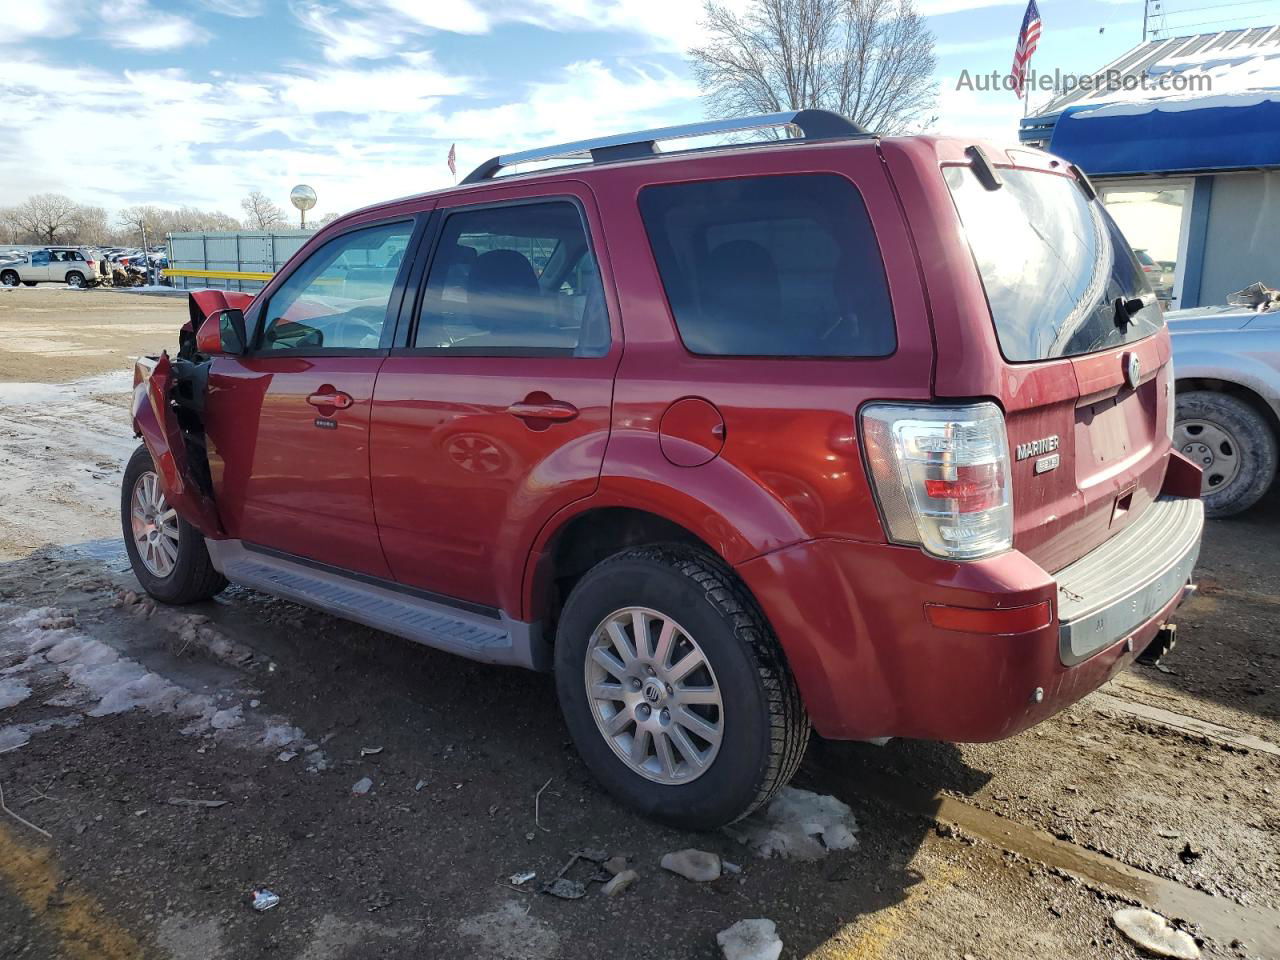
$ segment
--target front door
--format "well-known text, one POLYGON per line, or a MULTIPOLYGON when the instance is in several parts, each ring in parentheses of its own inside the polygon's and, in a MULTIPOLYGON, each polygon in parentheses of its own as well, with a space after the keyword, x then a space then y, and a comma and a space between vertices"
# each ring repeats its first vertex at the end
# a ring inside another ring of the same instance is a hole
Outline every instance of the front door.
POLYGON ((540 186, 543 196, 529 197, 527 188, 499 188, 436 213, 430 262, 420 286, 412 327, 384 364, 375 391, 371 435, 374 502, 383 549, 395 577, 403 583, 441 595, 515 613, 519 608, 519 583, 529 546, 539 529, 558 509, 595 491, 609 434, 612 382, 622 347, 606 301, 598 224, 591 195, 579 182, 540 186))
POLYGON ((369 419, 374 386, 399 304, 403 263, 415 226, 413 219, 354 228, 312 251, 271 294, 257 316, 253 349, 243 357, 216 357, 210 372, 205 419, 217 507, 228 534, 253 545, 376 576, 389 577, 374 525, 369 476, 369 419))
POLYGON ((37 282, 51 280, 51 256, 49 251, 36 251, 31 254, 29 266, 21 272, 23 279, 37 282))

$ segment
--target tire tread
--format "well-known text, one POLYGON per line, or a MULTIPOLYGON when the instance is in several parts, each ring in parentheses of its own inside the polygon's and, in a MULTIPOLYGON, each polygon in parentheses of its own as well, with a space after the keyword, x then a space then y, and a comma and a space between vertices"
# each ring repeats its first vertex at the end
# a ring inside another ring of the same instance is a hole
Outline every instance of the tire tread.
POLYGON ((732 572, 717 559, 703 552, 676 544, 658 544, 624 550, 601 562, 600 568, 628 560, 643 560, 667 566, 693 582, 702 590, 706 599, 731 626, 734 634, 753 661, 766 697, 769 712, 770 744, 765 771, 753 800, 732 822, 742 819, 767 804, 794 775, 802 760, 809 740, 810 724, 798 687, 787 663, 779 642, 755 600, 732 572))

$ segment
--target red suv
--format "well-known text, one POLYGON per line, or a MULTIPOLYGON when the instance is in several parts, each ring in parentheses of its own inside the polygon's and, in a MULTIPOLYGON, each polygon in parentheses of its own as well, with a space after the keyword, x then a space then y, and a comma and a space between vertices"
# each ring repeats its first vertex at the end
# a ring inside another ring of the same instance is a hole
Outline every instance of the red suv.
POLYGON ((611 791, 644 814, 698 829, 730 822, 762 804, 794 773, 812 726, 825 738, 915 737, 978 742, 1008 737, 1057 712, 1172 635, 1167 620, 1187 591, 1203 528, 1198 469, 1170 447, 1174 410, 1169 336, 1143 270, 1084 175, 1049 154, 923 137, 876 138, 832 113, 808 111, 623 135, 494 158, 455 188, 358 210, 321 230, 258 295, 194 293, 178 356, 140 360, 133 411, 141 446, 124 475, 124 537, 137 576, 152 597, 174 604, 209 598, 230 580, 481 661, 555 671, 562 712, 584 760, 611 791), (658 152, 654 142, 761 126, 802 135, 748 145, 658 152), (578 164, 498 177, 512 165, 568 158, 578 164))

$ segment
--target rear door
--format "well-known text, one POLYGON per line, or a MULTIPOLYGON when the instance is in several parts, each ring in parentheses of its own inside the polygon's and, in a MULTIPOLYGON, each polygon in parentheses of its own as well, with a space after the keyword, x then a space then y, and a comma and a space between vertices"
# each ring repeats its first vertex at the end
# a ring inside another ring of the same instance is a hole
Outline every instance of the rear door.
POLYGON ((1014 462, 1015 546, 1052 572, 1083 555, 1134 520, 1160 491, 1168 456, 1172 385, 1168 363, 1170 348, 1161 310, 1144 271, 1106 209, 1066 172, 1000 167, 1000 186, 985 185, 975 165, 948 165, 942 168, 983 286, 1003 366, 995 391, 1004 403, 1014 462))
POLYGON ((374 398, 371 439, 374 504, 384 552, 395 577, 403 583, 444 596, 513 612, 519 609, 519 584, 530 543, 552 513, 595 490, 609 433, 611 394, 622 345, 604 293, 610 285, 593 198, 584 184, 572 182, 499 188, 439 208, 409 325, 381 369, 374 398))
POLYGON ((298 263, 257 310, 254 347, 247 356, 214 358, 210 373, 205 419, 217 506, 228 533, 252 545, 375 576, 389 577, 374 523, 369 476, 369 419, 376 378, 389 344, 407 271, 406 256, 418 223, 411 217, 354 227, 323 244, 298 263))

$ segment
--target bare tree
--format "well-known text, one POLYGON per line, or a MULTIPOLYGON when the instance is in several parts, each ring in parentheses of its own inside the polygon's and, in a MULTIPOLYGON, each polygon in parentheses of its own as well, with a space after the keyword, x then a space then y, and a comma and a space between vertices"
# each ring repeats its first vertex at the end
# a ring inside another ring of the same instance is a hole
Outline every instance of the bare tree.
POLYGON ((118 223, 137 237, 138 234, 147 234, 149 240, 161 233, 165 211, 152 205, 138 205, 122 209, 117 216, 118 223))
POLYGON ((111 238, 112 231, 109 223, 107 211, 101 207, 89 205, 77 206, 72 226, 76 243, 96 245, 107 243, 111 238))
POLYGON ((240 202, 245 214, 244 224, 247 229, 256 230, 265 230, 286 224, 286 216, 284 210, 260 191, 255 190, 240 202))
POLYGON ((79 207, 72 199, 60 194, 47 193, 35 195, 10 210, 9 215, 19 232, 35 237, 37 242, 54 243, 60 233, 70 232, 74 227, 79 207))
POLYGON ((931 76, 936 65, 932 35, 910 0, 754 0, 742 16, 714 0, 706 0, 704 27, 710 36, 707 45, 688 51, 710 114, 717 117, 817 108, 837 111, 871 131, 893 134, 930 124, 937 93, 931 76))

